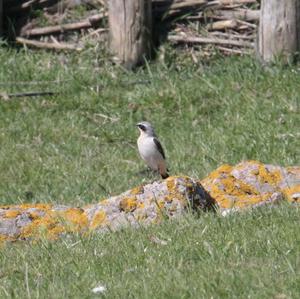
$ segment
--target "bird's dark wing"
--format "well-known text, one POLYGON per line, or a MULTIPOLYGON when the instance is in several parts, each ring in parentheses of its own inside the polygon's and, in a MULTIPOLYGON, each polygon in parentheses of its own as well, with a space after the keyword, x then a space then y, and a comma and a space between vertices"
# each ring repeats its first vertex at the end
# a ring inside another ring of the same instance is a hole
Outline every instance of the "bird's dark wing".
POLYGON ((159 152, 160 152, 164 159, 165 159, 165 154, 162 146, 158 139, 154 137, 153 140, 159 152))

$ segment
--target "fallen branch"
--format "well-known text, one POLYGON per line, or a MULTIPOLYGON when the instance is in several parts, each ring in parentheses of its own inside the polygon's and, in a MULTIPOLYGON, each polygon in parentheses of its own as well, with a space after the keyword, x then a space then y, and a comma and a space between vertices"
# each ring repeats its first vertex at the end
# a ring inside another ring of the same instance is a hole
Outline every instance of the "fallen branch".
POLYGON ((164 12, 173 10, 182 9, 193 8, 197 6, 201 6, 205 4, 207 4, 207 0, 191 0, 189 1, 185 1, 177 3, 171 3, 171 1, 169 5, 167 2, 165 6, 156 7, 155 12, 164 12))
MULTIPOLYGON (((207 9, 215 9, 213 8, 222 9, 230 9, 239 8, 241 5, 257 3, 257 0, 217 0, 213 1, 201 0, 188 0, 190 1, 184 0, 186 1, 172 3, 172 1, 163 1, 157 2, 156 0, 153 10, 154 15, 161 16, 165 19, 172 17, 176 15, 185 14, 190 11, 192 15, 195 14, 197 7, 201 8, 203 11, 207 9), (157 5, 157 3, 164 4, 162 5, 157 5)), ((232 16, 228 16, 228 18, 244 18, 247 20, 251 20, 258 17, 259 19, 259 14, 253 14, 249 13, 249 16, 242 11, 236 13, 236 17, 232 16)), ((195 18, 203 18, 203 12, 195 18)), ((226 18, 226 13, 224 13, 224 17, 226 18)), ((227 14, 230 15, 230 13, 227 14)))
POLYGON ((43 42, 32 40, 27 39, 19 37, 17 37, 16 40, 17 43, 21 44, 38 48, 50 49, 55 50, 72 50, 81 51, 82 49, 83 48, 74 45, 63 43, 53 43, 43 42))
POLYGON ((233 46, 250 48, 254 48, 254 43, 247 42, 243 41, 233 40, 228 40, 215 38, 197 37, 191 37, 175 35, 171 35, 169 36, 168 37, 168 41, 176 43, 198 44, 209 44, 222 45, 233 46))
POLYGON ((260 12, 259 10, 243 9, 237 9, 235 10, 215 10, 214 12, 214 16, 223 17, 221 18, 230 19, 239 19, 247 21, 259 21, 260 12))
POLYGON ((66 31, 85 29, 92 27, 105 17, 107 17, 107 13, 102 13, 90 17, 87 19, 83 21, 75 23, 65 24, 40 28, 38 28, 27 30, 21 33, 21 36, 27 36, 25 37, 44 35, 55 34, 62 33, 66 31))
POLYGON ((226 6, 233 5, 237 5, 244 4, 242 5, 248 4, 252 4, 257 3, 257 0, 216 0, 214 1, 208 2, 209 5, 228 5, 226 6))
POLYGON ((235 20, 223 20, 225 21, 220 21, 214 22, 212 23, 207 25, 206 28, 208 30, 220 30, 233 29, 237 27, 237 21, 235 20))
POLYGON ((238 39, 254 41, 255 40, 255 36, 254 34, 250 35, 245 35, 234 33, 228 33, 216 31, 212 32, 211 32, 208 34, 214 38, 216 37, 220 37, 230 39, 238 39))
POLYGON ((217 46, 217 49, 222 50, 220 51, 226 52, 232 54, 250 55, 251 53, 252 52, 242 50, 240 49, 233 49, 220 46, 217 46))
POLYGON ((99 35, 106 33, 108 33, 109 30, 106 28, 100 28, 95 30, 94 30, 91 32, 85 35, 81 40, 85 41, 86 40, 95 35, 98 37, 99 37, 99 35))
POLYGON ((4 92, 0 93, 0 97, 6 101, 10 99, 10 98, 19 97, 27 97, 44 96, 51 96, 57 94, 57 92, 45 91, 38 91, 36 92, 26 92, 18 93, 8 94, 4 92))
POLYGON ((250 23, 245 21, 239 20, 237 20, 238 23, 246 27, 246 28, 249 27, 255 29, 257 28, 257 25, 255 24, 250 23))

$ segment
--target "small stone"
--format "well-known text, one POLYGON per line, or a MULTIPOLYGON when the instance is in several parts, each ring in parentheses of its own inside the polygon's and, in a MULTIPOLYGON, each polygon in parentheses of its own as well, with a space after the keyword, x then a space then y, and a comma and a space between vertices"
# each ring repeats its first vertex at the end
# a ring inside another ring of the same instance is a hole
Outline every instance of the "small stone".
POLYGON ((105 292, 106 292, 107 289, 106 288, 104 285, 100 285, 96 286, 96 287, 92 289, 92 292, 95 294, 101 294, 105 292))

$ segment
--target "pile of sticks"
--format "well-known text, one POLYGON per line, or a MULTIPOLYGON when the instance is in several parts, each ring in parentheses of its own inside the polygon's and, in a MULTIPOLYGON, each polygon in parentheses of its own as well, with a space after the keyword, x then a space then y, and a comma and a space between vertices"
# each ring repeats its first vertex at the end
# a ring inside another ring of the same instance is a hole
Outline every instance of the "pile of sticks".
MULTIPOLYGON (((253 51, 255 42, 257 25, 259 20, 259 0, 153 0, 153 16, 155 24, 159 23, 168 26, 170 30, 166 39, 176 46, 184 46, 192 49, 210 52, 216 48, 227 54, 246 54, 253 51)), ((88 40, 107 41, 107 21, 107 0, 4 0, 4 13, 10 17, 18 18, 22 16, 28 16, 16 32, 16 42, 34 47, 61 50, 82 50, 88 40), (87 14, 84 19, 73 21, 63 17, 78 5, 88 6, 87 14), (57 19, 56 23, 42 27, 37 25, 32 17, 32 12, 38 8, 48 18, 57 19), (70 44, 69 36, 76 33, 77 39, 70 44)))
POLYGON ((107 40, 107 36, 108 29, 106 25, 108 16, 106 6, 106 0, 13 0, 4 0, 4 14, 14 21, 9 23, 14 23, 15 27, 9 30, 15 33, 14 39, 16 43, 25 45, 31 47, 56 50, 75 50, 79 51, 83 49, 87 41, 103 40, 107 40), (86 10, 85 15, 81 20, 74 19, 72 12, 79 6, 82 6, 82 10, 86 10), (47 25, 41 26, 38 21, 41 17, 41 13, 33 13, 37 11, 42 13, 42 19, 47 21, 47 25), (33 15, 39 15, 36 17, 33 15))
POLYGON ((259 20, 259 9, 260 1, 256 0, 185 0, 181 1, 159 0, 154 0, 154 13, 159 16, 163 20, 174 20, 174 25, 167 38, 172 44, 181 45, 194 49, 200 49, 203 54, 210 55, 216 48, 225 54, 249 54, 254 51, 255 45, 256 33, 259 20))

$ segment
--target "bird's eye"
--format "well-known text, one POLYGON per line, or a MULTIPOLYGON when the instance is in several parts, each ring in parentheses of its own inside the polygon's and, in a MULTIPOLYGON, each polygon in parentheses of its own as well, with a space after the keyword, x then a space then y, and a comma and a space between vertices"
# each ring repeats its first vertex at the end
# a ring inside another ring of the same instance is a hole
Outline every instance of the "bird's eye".
POLYGON ((138 126, 142 131, 146 131, 146 127, 144 125, 140 124, 138 126))

